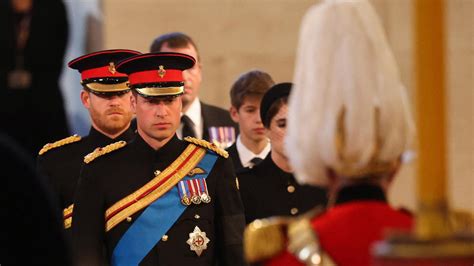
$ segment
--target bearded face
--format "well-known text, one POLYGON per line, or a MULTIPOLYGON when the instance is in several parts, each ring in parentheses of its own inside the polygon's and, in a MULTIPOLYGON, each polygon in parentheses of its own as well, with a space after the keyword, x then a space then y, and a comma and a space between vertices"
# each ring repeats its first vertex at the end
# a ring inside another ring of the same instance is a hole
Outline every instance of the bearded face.
POLYGON ((119 134, 128 128, 133 114, 131 107, 130 96, 131 98, 131 92, 119 95, 107 96, 101 96, 88 92, 84 92, 85 94, 81 95, 83 99, 83 104, 89 111, 93 125, 97 130, 110 136, 114 136, 119 134))

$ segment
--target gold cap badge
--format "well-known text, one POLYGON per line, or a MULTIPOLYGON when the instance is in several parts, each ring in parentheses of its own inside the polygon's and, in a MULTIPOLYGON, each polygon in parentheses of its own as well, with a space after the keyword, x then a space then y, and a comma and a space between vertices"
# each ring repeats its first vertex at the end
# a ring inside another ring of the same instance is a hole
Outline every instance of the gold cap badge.
POLYGON ((108 69, 111 74, 115 74, 116 72, 115 64, 113 62, 109 62, 109 66, 108 69))
POLYGON ((160 65, 158 71, 158 76, 159 74, 160 78, 163 78, 165 76, 166 72, 166 70, 165 70, 163 65, 160 65))

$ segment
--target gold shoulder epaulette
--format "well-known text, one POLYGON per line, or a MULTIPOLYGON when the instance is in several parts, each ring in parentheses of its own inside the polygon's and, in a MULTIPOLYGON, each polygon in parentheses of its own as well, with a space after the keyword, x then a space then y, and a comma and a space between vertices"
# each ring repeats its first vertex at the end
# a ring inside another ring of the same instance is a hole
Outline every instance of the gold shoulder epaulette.
POLYGON ((193 137, 189 137, 189 136, 184 138, 185 141, 192 143, 210 150, 213 151, 221 156, 225 158, 228 158, 228 152, 216 146, 216 145, 205 140, 199 139, 193 137))
POLYGON ((113 143, 103 147, 99 147, 97 148, 92 152, 88 154, 84 157, 84 162, 87 164, 91 162, 95 159, 101 156, 111 152, 119 149, 123 147, 127 144, 126 141, 120 141, 113 143))
POLYGON ((314 217, 322 213, 319 209, 315 209, 319 211, 311 211, 306 215, 302 215, 296 218, 289 223, 287 229, 288 245, 287 250, 292 254, 300 261, 307 265, 318 265, 322 266, 331 265, 336 265, 326 252, 322 250, 317 234, 311 226, 310 214, 314 217))
POLYGON ((49 143, 45 144, 39 152, 38 154, 41 155, 52 149, 62 146, 79 141, 81 140, 81 136, 80 136, 76 134, 63 139, 62 139, 52 143, 49 143))
POLYGON ((286 230, 290 220, 282 217, 273 217, 271 218, 255 220, 246 227, 244 233, 244 252, 247 262, 254 263, 274 257, 286 249, 286 230))

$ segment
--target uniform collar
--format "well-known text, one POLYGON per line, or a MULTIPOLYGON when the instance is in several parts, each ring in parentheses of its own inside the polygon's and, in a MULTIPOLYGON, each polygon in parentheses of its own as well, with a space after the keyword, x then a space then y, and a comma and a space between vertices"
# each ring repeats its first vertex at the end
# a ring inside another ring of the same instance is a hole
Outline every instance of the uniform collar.
POLYGON ((112 139, 105 135, 100 132, 93 127, 91 127, 88 135, 90 138, 98 141, 106 143, 115 140, 120 141, 118 140, 123 140, 128 141, 132 139, 134 135, 134 133, 131 129, 130 127, 126 130, 120 135, 115 138, 112 139))
POLYGON ((163 157, 169 158, 167 157, 174 158, 178 156, 179 156, 182 151, 182 149, 178 148, 183 142, 178 138, 176 134, 163 146, 160 149, 156 150, 154 149, 147 143, 143 139, 138 133, 136 137, 135 144, 139 150, 143 151, 151 156, 153 156, 156 158, 165 158, 163 157))
POLYGON ((373 200, 378 201, 387 202, 385 194, 383 190, 380 186, 364 183, 363 184, 359 184, 347 186, 340 189, 336 198, 335 205, 346 203, 354 201, 369 200, 373 200))

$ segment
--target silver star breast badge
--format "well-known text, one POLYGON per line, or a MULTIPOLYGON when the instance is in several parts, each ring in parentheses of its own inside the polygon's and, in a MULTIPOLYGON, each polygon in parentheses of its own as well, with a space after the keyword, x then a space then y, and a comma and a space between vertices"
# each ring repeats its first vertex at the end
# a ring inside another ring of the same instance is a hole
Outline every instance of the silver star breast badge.
POLYGON ((207 239, 206 232, 202 232, 198 226, 195 226, 193 233, 189 233, 189 239, 185 242, 190 246, 190 250, 193 251, 199 256, 201 255, 203 251, 207 249, 207 245, 210 241, 208 237, 207 239))

